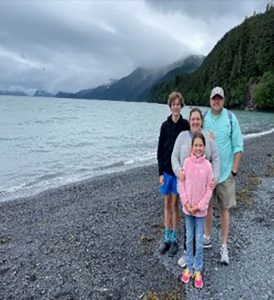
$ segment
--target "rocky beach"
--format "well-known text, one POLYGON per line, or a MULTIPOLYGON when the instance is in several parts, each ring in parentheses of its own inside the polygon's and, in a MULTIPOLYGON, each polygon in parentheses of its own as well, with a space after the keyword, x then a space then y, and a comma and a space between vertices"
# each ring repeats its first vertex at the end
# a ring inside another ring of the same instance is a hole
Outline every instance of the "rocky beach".
MULTIPOLYGON (((232 210, 229 246, 231 261, 229 266, 222 266, 219 262, 219 212, 216 208, 212 235, 214 248, 205 251, 204 289, 196 290, 192 284, 185 286, 178 279, 181 269, 176 263, 183 250, 173 258, 158 255, 158 247, 162 237, 163 227, 163 204, 158 189, 158 173, 156 165, 138 168, 118 173, 103 176, 47 191, 33 197, 0 203, 0 299, 127 299, 270 299, 274 298, 273 252, 274 242, 273 228, 274 224, 274 133, 251 139, 245 141, 245 150, 237 178, 237 207, 232 210)), ((179 229, 179 237, 182 241, 183 232, 179 229)))

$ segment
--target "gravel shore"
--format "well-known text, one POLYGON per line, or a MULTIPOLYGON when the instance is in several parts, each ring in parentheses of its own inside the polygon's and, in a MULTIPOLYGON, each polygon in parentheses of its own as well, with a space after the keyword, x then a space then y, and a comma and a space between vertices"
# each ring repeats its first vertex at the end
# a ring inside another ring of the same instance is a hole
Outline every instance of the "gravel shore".
MULTIPOLYGON (((177 260, 181 252, 174 258, 159 255, 157 250, 162 237, 163 227, 163 204, 158 189, 158 173, 155 165, 104 176, 44 192, 34 197, 0 203, 0 299, 185 299, 274 299, 273 255, 274 239, 273 233, 274 217, 274 142, 274 133, 268 135, 245 141, 245 151, 237 179, 237 192, 238 206, 232 211, 229 249, 231 254, 231 262, 229 266, 220 266, 219 261, 219 213, 216 209, 213 231, 213 249, 205 251, 204 289, 199 291, 191 285, 185 286, 177 280, 181 270, 177 265, 177 260)), ((180 229, 179 234, 182 240, 183 233, 180 229)))

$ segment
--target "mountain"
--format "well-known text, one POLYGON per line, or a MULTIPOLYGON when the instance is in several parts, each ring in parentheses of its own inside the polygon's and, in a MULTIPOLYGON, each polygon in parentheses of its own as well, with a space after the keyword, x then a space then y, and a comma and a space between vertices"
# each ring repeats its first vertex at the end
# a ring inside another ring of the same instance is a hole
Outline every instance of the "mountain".
POLYGON ((12 91, 4 90, 0 90, 0 95, 6 95, 21 96, 28 96, 25 92, 21 91, 12 91))
POLYGON ((34 94, 32 95, 35 97, 51 97, 55 96, 53 94, 43 90, 36 90, 34 94))
POLYGON ((75 98, 73 93, 63 92, 59 92, 53 97, 62 98, 75 98))
POLYGON ((173 79, 175 76, 185 74, 189 74, 195 71, 202 63, 205 57, 202 55, 193 56, 195 55, 189 57, 184 60, 182 65, 177 67, 176 67, 165 74, 159 81, 160 82, 164 82, 168 80, 173 79))
POLYGON ((215 86, 221 86, 225 89, 226 102, 226 106, 230 107, 268 109, 274 110, 274 7, 268 3, 265 13, 255 14, 251 17, 245 19, 242 23, 225 34, 204 60, 200 67, 193 73, 185 75, 178 75, 166 81, 154 85, 149 92, 148 99, 151 102, 165 103, 170 91, 176 90, 181 92, 189 105, 207 105, 210 91, 215 86))
POLYGON ((107 85, 103 85, 98 87, 94 89, 85 90, 75 93, 75 98, 102 99, 115 100, 143 100, 138 98, 140 93, 141 93, 154 82, 154 74, 149 70, 147 70, 142 68, 138 68, 127 76, 122 78, 114 83, 107 85), (140 87, 140 83, 144 83, 144 85, 140 87))
POLYGON ((74 94, 70 94, 59 92, 55 97, 60 97, 63 95, 70 96, 71 98, 92 99, 120 100, 129 101, 146 101, 150 88, 156 83, 166 80, 164 76, 175 76, 171 74, 185 74, 197 69, 201 64, 204 57, 201 55, 197 56, 191 56, 186 59, 180 60, 174 63, 158 69, 152 69, 138 68, 128 75, 120 79, 104 85, 99 86, 93 89, 82 90, 74 94))

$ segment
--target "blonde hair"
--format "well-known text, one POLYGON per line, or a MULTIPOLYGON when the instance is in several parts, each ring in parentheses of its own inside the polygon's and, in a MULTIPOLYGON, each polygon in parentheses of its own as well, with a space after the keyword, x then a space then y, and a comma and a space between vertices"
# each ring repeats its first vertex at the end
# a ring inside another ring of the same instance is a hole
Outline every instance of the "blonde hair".
POLYGON ((181 93, 177 92, 173 91, 175 92, 170 93, 169 97, 168 98, 168 102, 167 102, 170 108, 171 106, 171 105, 176 99, 180 99, 179 100, 181 104, 181 107, 185 106, 184 105, 184 99, 181 93))

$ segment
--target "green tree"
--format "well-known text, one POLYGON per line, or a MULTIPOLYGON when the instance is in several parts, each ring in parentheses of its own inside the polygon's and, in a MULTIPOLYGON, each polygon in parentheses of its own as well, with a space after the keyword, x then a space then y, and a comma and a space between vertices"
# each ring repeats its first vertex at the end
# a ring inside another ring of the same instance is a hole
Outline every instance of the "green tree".
POLYGON ((267 110, 268 109, 273 109, 274 105, 274 73, 270 71, 267 72, 266 71, 257 85, 254 91, 254 97, 256 105, 258 108, 267 110))
POLYGON ((270 75, 263 75, 268 72, 273 72, 274 68, 274 8, 270 3, 264 13, 256 14, 252 17, 246 18, 243 23, 231 30, 222 37, 204 60, 200 67, 194 72, 190 74, 180 74, 168 81, 162 83, 151 89, 148 97, 149 101, 158 101, 160 96, 166 98, 167 94, 173 90, 177 90, 181 91, 185 98, 187 103, 191 105, 207 105, 209 92, 215 86, 221 86, 224 88, 226 97, 226 106, 232 107, 244 108, 254 103, 255 97, 255 93, 258 100, 257 108, 274 110, 273 100, 271 102, 272 89, 270 75), (262 96, 263 90, 267 93, 267 98, 262 96), (252 88, 259 83, 257 89, 252 88))

